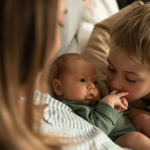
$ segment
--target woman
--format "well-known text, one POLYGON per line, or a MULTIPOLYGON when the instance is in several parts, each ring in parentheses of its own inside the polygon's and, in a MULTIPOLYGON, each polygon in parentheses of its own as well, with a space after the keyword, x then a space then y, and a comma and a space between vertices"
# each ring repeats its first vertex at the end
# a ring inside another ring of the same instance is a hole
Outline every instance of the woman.
POLYGON ((35 150, 46 150, 53 149, 59 147, 59 137, 55 137, 51 135, 47 136, 42 135, 39 129, 40 120, 43 112, 39 108, 37 109, 33 104, 34 90, 36 85, 40 82, 48 63, 54 56, 57 52, 59 48, 60 42, 59 36, 60 34, 59 27, 63 19, 65 11, 64 0, 15 0, 11 1, 7 0, 2 0, 0 3, 0 21, 1 19, 0 28, 0 108, 1 112, 0 119, 0 149, 13 149, 17 150, 22 149, 35 150), (19 97, 26 97, 26 104, 20 101, 19 97))

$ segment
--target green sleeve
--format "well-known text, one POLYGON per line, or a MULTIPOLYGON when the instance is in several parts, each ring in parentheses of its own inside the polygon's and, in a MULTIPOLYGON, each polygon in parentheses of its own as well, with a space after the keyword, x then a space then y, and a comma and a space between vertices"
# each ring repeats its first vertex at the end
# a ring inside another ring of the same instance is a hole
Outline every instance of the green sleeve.
POLYGON ((120 119, 121 115, 114 109, 108 104, 104 102, 98 102, 100 103, 96 106, 92 105, 86 105, 80 102, 72 101, 63 101, 63 103, 64 103, 70 107, 75 113, 83 118, 92 124, 98 127, 99 128, 108 135, 113 129, 115 126, 118 120, 120 119))

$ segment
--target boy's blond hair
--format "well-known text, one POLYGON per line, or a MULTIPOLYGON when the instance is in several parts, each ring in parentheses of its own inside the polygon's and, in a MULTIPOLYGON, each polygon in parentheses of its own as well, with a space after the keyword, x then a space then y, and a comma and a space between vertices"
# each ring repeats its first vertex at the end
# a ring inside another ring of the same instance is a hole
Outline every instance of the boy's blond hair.
POLYGON ((54 79, 62 80, 66 73, 70 63, 72 62, 80 59, 81 61, 81 59, 85 61, 89 61, 87 62, 91 63, 87 58, 82 55, 74 53, 68 53, 70 54, 66 54, 62 55, 55 60, 52 64, 50 68, 50 71, 48 81, 52 88, 52 85, 54 79))
POLYGON ((118 21, 115 23, 111 30, 111 35, 110 40, 111 44, 110 45, 111 49, 121 48, 124 52, 125 51, 131 61, 135 61, 145 66, 150 67, 150 3, 149 3, 142 5, 133 9, 133 10, 118 21))

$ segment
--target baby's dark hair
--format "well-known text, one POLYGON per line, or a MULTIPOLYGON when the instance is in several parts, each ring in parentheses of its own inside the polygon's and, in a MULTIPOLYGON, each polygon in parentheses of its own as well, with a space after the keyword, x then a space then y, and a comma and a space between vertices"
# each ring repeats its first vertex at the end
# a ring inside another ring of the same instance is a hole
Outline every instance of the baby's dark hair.
POLYGON ((70 63, 77 60, 82 60, 80 59, 90 62, 87 58, 82 55, 74 53, 70 53, 62 55, 55 60, 52 64, 50 68, 48 81, 52 88, 53 81, 54 79, 58 79, 59 80, 63 79, 64 76, 67 71, 68 68, 70 63))

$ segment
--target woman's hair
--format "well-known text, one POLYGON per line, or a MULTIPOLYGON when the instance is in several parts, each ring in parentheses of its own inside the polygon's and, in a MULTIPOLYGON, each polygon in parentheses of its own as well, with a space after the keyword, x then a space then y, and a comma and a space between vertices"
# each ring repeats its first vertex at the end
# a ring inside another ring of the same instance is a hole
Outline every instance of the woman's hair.
POLYGON ((113 49, 119 48, 124 51, 125 51, 131 61, 135 61, 139 63, 148 67, 150 67, 150 3, 148 3, 143 5, 142 5, 135 8, 130 12, 114 24, 112 28, 111 29, 111 40, 110 38, 111 44, 110 46, 112 50, 113 49))
POLYGON ((33 116, 35 106, 33 104, 34 95, 35 81, 39 72, 44 70, 48 61, 48 58, 50 58, 52 47, 53 46, 56 32, 56 25, 58 6, 58 0, 1 0, 0 3, 0 149, 23 150, 47 150, 51 149, 56 148, 59 142, 58 139, 60 138, 55 138, 52 136, 44 136, 39 131, 40 116, 38 119, 38 124, 35 124, 33 116), (22 104, 25 105, 25 108, 20 106, 19 104, 18 90, 22 87, 25 87, 26 102, 22 104), (24 118, 21 113, 21 108, 24 108, 24 118))

